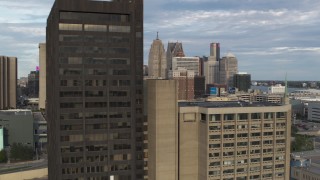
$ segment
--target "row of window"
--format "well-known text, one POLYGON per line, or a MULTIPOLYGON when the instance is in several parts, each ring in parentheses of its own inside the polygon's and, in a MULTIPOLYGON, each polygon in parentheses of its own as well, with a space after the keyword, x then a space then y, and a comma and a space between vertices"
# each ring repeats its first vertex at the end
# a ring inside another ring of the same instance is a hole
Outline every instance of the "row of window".
POLYGON ((62 64, 99 64, 103 65, 101 64, 122 65, 129 65, 130 63, 130 59, 128 58, 113 58, 95 57, 89 57, 85 58, 79 57, 60 57, 59 61, 61 65, 62 64))
POLYGON ((131 112, 109 112, 109 116, 107 113, 108 112, 87 112, 85 113, 80 112, 76 113, 61 113, 60 115, 60 119, 63 120, 72 119, 74 120, 86 118, 84 119, 104 119, 108 118, 108 117, 112 119, 125 118, 131 118, 131 112))
MULTIPOLYGON (((84 86, 82 85, 89 87, 103 87, 107 86, 107 80, 86 80, 83 82, 82 80, 74 79, 70 79, 68 80, 60 80, 60 86, 65 87, 75 87, 84 86)), ((141 89, 137 89, 135 94, 142 95, 142 91, 141 89)), ((143 82, 137 81, 136 80, 136 85, 141 85, 142 83, 143 82)), ((128 90, 127 92, 129 92, 128 90)))
MULTIPOLYGON (((273 145, 273 140, 265 140, 263 141, 251 141, 250 143, 246 142, 229 143, 225 143, 221 144, 220 143, 214 144, 209 144, 209 148, 213 148, 228 147, 233 147, 237 146, 239 147, 251 145, 252 146, 265 145, 273 145)), ((285 144, 285 140, 283 139, 279 139, 281 140, 276 140, 275 143, 278 144, 285 144)))
MULTIPOLYGON (((84 74, 87 75, 130 75, 130 70, 128 69, 105 69, 101 68, 99 69, 88 68, 84 69, 84 74), (108 72, 110 73, 107 73, 108 72)), ((83 71, 83 69, 81 68, 60 68, 59 70, 59 74, 62 75, 82 75, 83 71)))
MULTIPOLYGON (((274 117, 279 118, 286 118, 287 113, 285 112, 275 112, 277 113, 271 112, 267 112, 265 113, 254 113, 248 114, 250 113, 229 114, 209 114, 209 121, 212 122, 218 122, 222 120, 226 121, 230 121, 239 120, 239 121, 244 120, 244 121, 249 119, 250 115, 252 120, 261 120, 263 116, 264 119, 273 119, 274 117)), ((201 120, 205 121, 207 118, 207 114, 201 114, 201 120)))
POLYGON ((87 35, 74 35, 64 34, 60 34, 59 37, 59 41, 62 42, 77 42, 96 43, 108 43, 112 44, 119 43, 126 43, 126 44, 130 42, 130 37, 112 35, 108 36, 87 35))
POLYGON ((63 20, 77 20, 86 22, 86 21, 90 22, 95 21, 106 23, 107 22, 130 22, 130 15, 128 14, 121 14, 103 13, 88 13, 70 12, 60 12, 60 19, 63 20))
MULTIPOLYGON (((131 133, 112 133, 108 134, 104 133, 100 133, 102 134, 87 134, 85 135, 85 139, 88 141, 102 141, 118 139, 127 140, 131 139, 131 133), (109 138, 108 137, 109 134, 109 138)), ((65 135, 60 137, 61 142, 80 142, 84 140, 84 135, 82 134, 75 134, 71 135, 65 135)), ((106 150, 102 148, 101 150, 106 150)))
MULTIPOLYGON (((209 128, 210 131, 217 131, 222 129, 227 130, 236 130, 234 129, 240 130, 244 129, 246 130, 248 129, 248 125, 222 125, 224 126, 218 125, 210 125, 209 128)), ((269 123, 264 123, 262 127, 260 124, 251 124, 250 128, 253 129, 259 129, 263 128, 264 129, 269 128, 273 128, 273 124, 269 123)), ((286 123, 276 123, 276 127, 279 128, 284 128, 286 125, 286 123)), ((285 133, 281 134, 281 133, 279 134, 277 132, 277 135, 283 135, 285 133)))
MULTIPOLYGON (((106 102, 85 102, 83 107, 83 103, 81 102, 69 102, 67 103, 60 103, 60 108, 62 109, 77 108, 104 108, 108 107, 108 103, 106 102)), ((131 107, 131 102, 109 102, 109 107, 113 108, 126 107, 131 107)))
POLYGON ((131 30, 130 26, 118 25, 100 25, 94 24, 96 25, 90 24, 77 24, 63 23, 59 23, 59 30, 68 31, 79 31, 98 32, 102 32, 121 33, 130 33, 131 31, 131 30))
POLYGON ((78 46, 60 46, 59 49, 60 53, 68 54, 72 53, 83 54, 81 53, 92 54, 115 54, 128 55, 129 53, 130 52, 128 47, 108 47, 90 46, 84 46, 86 47, 78 46))
MULTIPOLYGON (((256 137, 260 137, 262 133, 264 137, 267 136, 273 136, 273 132, 267 132, 259 133, 261 132, 257 132, 255 133, 239 133, 235 135, 236 134, 224 134, 223 136, 221 135, 209 135, 209 139, 214 139, 212 140, 221 139, 221 137, 226 138, 235 138, 236 135, 239 138, 256 137)), ((276 135, 280 135, 282 136, 286 133, 283 131, 276 131, 276 135)))

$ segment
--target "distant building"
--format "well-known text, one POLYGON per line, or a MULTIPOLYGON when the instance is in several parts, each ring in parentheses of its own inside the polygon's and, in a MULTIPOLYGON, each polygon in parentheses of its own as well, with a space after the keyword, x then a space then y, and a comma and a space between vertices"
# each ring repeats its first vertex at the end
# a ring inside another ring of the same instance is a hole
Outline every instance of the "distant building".
POLYGON ((246 73, 236 73, 238 74, 234 74, 233 81, 233 83, 234 87, 238 89, 238 91, 248 92, 248 91, 251 87, 251 75, 246 73))
POLYGON ((172 67, 172 58, 175 57, 185 57, 185 52, 184 54, 182 43, 180 42, 168 42, 168 44, 166 54, 167 64, 168 68, 167 69, 168 71, 173 70, 172 67))
POLYGON ((219 83, 219 79, 220 73, 219 75, 220 69, 219 71, 220 53, 220 44, 218 43, 211 43, 210 46, 210 56, 209 56, 207 61, 204 61, 203 68, 203 73, 205 77, 206 81, 206 84, 210 84, 219 83))
POLYGON ((238 71, 238 62, 236 57, 232 53, 228 53, 227 55, 220 60, 220 70, 219 75, 220 73, 220 79, 219 83, 221 84, 225 84, 229 87, 233 87, 233 81, 234 73, 235 75, 238 71))
POLYGON ((284 94, 285 92, 285 86, 283 86, 280 84, 276 84, 276 85, 268 87, 268 93, 271 94, 284 94))
POLYGON ((39 71, 31 71, 29 75, 28 73, 28 82, 27 86, 28 92, 28 97, 33 98, 38 98, 39 96, 39 71))
MULTIPOLYGON (((183 69, 190 71, 193 71, 195 76, 199 76, 200 74, 200 58, 198 57, 173 57, 172 60, 172 71, 176 70, 183 69)), ((170 70, 170 74, 172 73, 170 70)))
POLYGON ((291 163, 290 161, 291 167, 291 180, 319 180, 320 175, 320 171, 319 166, 320 168, 320 162, 318 157, 307 158, 301 157, 300 156, 296 157, 295 156, 291 158, 291 163))
POLYGON ((12 109, 16 108, 17 100, 17 59, 16 57, 12 57, 0 56, 0 110, 3 109, 12 109))
POLYGON ((203 76, 199 76, 195 75, 194 71, 190 71, 183 69, 179 69, 181 70, 174 70, 173 73, 173 77, 169 79, 173 79, 177 81, 178 83, 178 100, 191 100, 196 99, 202 97, 205 93, 205 79, 203 76))
POLYGON ((4 146, 9 146, 13 144, 14 143, 19 143, 33 147, 35 146, 34 133, 34 121, 33 116, 31 110, 25 110, 14 109, 10 110, 1 110, 0 113, 0 128, 4 129, 4 136, 3 134, 4 142, 4 146))
POLYGON ((40 43, 39 46, 39 64, 40 68, 39 77, 39 109, 45 109, 46 97, 46 44, 44 43, 40 43))
POLYGON ((157 37, 153 42, 151 45, 150 51, 149 51, 148 70, 148 76, 154 78, 159 78, 166 79, 168 75, 167 63, 166 54, 163 43, 162 42, 158 37, 158 34, 157 37))
POLYGON ((148 65, 144 65, 143 68, 143 76, 148 76, 148 65))
POLYGON ((314 101, 316 102, 308 102, 308 120, 313 121, 315 121, 320 122, 320 102, 314 101))

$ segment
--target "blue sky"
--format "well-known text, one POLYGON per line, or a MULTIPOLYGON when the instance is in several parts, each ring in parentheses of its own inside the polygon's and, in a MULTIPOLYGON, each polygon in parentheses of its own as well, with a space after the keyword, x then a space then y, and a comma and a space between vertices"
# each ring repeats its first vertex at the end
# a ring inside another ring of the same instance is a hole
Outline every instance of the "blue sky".
MULTIPOLYGON (((189 56, 196 56, 209 55, 209 43, 214 42, 221 42, 221 57, 230 51, 237 57, 239 65, 239 71, 247 72, 252 74, 252 79, 259 80, 273 79, 278 80, 284 79, 285 73, 288 72, 288 80, 320 80, 318 73, 320 65, 320 0, 173 0, 145 0, 144 39, 144 55, 146 64, 150 45, 158 32, 166 47, 168 41, 179 41, 183 43, 185 53, 189 56)), ((25 76, 38 65, 38 42, 45 42, 45 34, 46 20, 54 0, 0 0, 0 55, 17 56, 19 63, 19 77, 25 76)))

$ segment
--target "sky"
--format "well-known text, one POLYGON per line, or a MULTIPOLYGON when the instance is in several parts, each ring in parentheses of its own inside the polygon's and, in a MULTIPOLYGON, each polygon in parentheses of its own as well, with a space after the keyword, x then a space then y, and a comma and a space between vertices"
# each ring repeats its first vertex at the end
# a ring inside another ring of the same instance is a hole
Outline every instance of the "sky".
MULTIPOLYGON (((239 72, 249 72, 253 80, 283 80, 287 72, 288 80, 305 80, 320 81, 319 71, 320 63, 320 0, 315 0, 144 0, 144 61, 147 65, 150 46, 159 31, 159 37, 163 42, 166 50, 167 42, 182 42, 185 54, 189 56, 208 56, 210 43, 219 41, 221 48, 221 57, 232 52, 238 59, 239 72)), ((34 70, 39 63, 38 44, 45 41, 45 34, 46 20, 54 0, 0 0, 0 55, 18 57, 18 77, 27 76, 30 71, 34 70)))

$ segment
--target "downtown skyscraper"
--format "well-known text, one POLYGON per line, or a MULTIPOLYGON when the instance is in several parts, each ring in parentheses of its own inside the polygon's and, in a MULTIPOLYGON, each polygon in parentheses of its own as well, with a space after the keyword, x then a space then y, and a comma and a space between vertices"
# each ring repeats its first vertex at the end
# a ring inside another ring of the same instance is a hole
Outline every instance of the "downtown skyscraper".
POLYGON ((88 180, 127 180, 144 179, 143 170, 143 120, 142 115, 143 43, 143 0, 124 0, 102 1, 76 0, 56 0, 47 21, 47 105, 48 132, 49 180, 56 180, 88 180))

